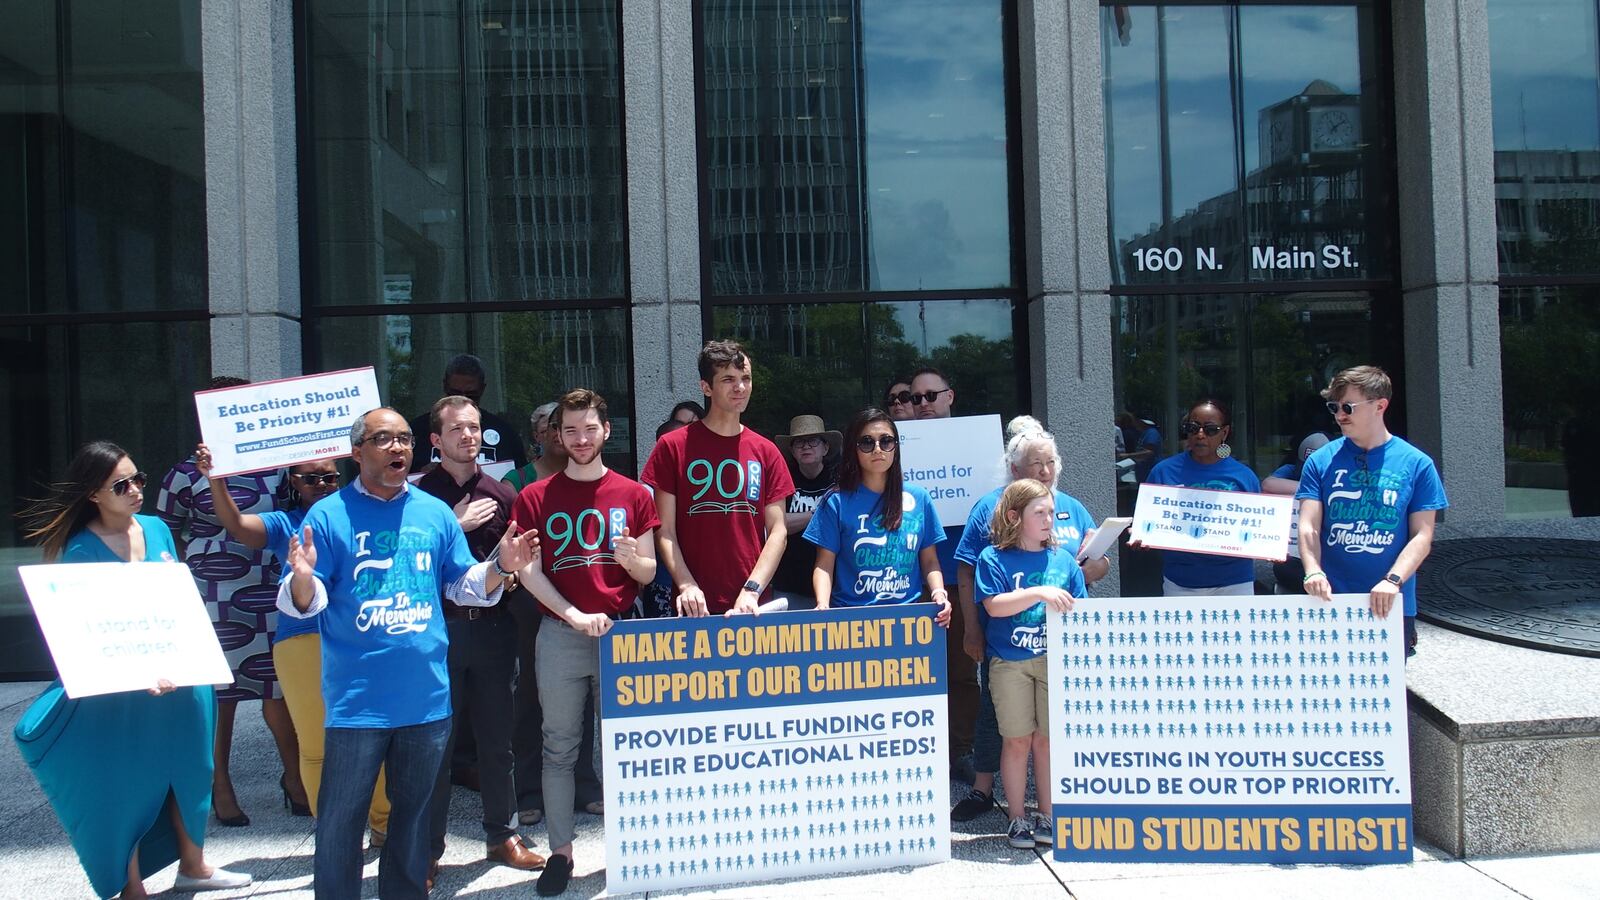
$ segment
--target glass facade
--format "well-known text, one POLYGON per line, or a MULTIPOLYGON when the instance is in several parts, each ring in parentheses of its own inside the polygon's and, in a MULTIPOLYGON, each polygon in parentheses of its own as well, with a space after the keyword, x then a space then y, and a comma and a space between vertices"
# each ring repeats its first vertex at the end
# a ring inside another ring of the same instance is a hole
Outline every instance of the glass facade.
POLYGON ((1600 443, 1600 431, 1590 410, 1600 384, 1600 31, 1595 0, 1488 0, 1495 153, 1495 199, 1501 283, 1502 369, 1506 465, 1506 515, 1512 519, 1600 515, 1600 488, 1590 466, 1580 465, 1600 443))
POLYGON ((210 374, 203 121, 198 0, 148 5, 133 22, 120 3, 103 0, 61 0, 10 6, 0 37, 0 181, 0 287, 0 395, 5 423, 0 438, 0 679, 51 676, 53 672, 14 566, 40 562, 40 554, 24 540, 17 514, 63 471, 77 446, 94 439, 115 440, 142 467, 155 475, 188 454, 197 438, 189 392, 203 387, 210 374))

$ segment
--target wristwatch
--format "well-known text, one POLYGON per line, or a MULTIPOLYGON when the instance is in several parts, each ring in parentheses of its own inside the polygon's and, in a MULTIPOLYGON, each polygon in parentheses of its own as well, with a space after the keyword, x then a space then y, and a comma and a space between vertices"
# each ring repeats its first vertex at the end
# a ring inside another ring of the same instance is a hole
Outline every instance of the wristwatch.
POLYGON ((1392 572, 1391 572, 1384 575, 1384 580, 1398 587, 1402 585, 1403 581, 1400 576, 1392 572))
POLYGON ((759 595, 762 590, 762 585, 758 582, 752 579, 753 580, 747 580, 743 585, 743 590, 759 595))

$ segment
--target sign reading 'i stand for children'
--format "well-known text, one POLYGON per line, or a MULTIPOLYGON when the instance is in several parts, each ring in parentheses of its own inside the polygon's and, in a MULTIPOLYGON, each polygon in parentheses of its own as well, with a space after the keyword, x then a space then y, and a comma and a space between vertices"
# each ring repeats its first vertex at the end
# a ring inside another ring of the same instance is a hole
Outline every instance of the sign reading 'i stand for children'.
POLYGON ((1369 613, 1366 595, 1336 595, 1331 603, 1286 596, 1087 599, 1048 619, 1055 857, 1067 861, 1402 863, 1413 857, 1401 611, 1381 620, 1369 613))
POLYGON ((931 604, 727 617, 620 621, 602 641, 600 674, 607 816, 607 893, 623 893, 781 879, 943 861, 949 859, 945 631, 934 624, 931 604))

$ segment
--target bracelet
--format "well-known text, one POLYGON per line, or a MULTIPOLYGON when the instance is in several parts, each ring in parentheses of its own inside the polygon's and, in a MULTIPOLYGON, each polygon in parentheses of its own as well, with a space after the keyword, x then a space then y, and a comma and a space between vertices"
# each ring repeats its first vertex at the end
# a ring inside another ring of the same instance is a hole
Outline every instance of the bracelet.
POLYGON ((502 567, 498 555, 492 560, 492 564, 496 573, 503 578, 508 578, 512 576, 513 572, 507 570, 502 567))
POLYGON ((1305 574, 1302 584, 1308 583, 1311 579, 1319 577, 1326 577, 1324 572, 1320 571, 1305 574))

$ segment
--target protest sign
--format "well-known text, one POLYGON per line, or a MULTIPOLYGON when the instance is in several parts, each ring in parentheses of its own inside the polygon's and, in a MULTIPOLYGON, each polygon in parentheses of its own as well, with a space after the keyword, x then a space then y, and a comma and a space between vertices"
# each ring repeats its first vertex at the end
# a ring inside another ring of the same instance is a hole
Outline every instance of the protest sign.
POLYGON ((945 630, 935 625, 930 604, 743 616, 621 621, 600 643, 600 672, 607 817, 607 892, 612 894, 777 879, 943 861, 949 858, 945 630))
POLYGON ((1104 861, 1400 863, 1413 858, 1402 619, 1398 606, 1385 621, 1370 615, 1367 596, 1350 594, 1326 603, 1304 596, 1079 599, 1072 612, 1049 615, 1052 803, 1056 825, 1055 859, 1104 861))
POLYGON ((1147 547, 1281 561, 1285 559, 1294 519, 1294 500, 1288 495, 1247 493, 1144 483, 1140 486, 1133 519, 1132 536, 1147 547))
POLYGON ((347 456, 350 452, 349 434, 356 416, 381 405, 372 367, 361 368, 196 392, 195 399, 202 439, 211 451, 214 477, 279 468, 315 460, 347 456))
POLYGON ((1003 459, 1005 448, 999 415, 936 419, 920 419, 897 422, 904 480, 928 491, 942 523, 947 527, 963 525, 976 500, 1007 482, 1003 459))
POLYGON ((152 688, 162 678, 178 686, 232 683, 233 677, 189 569, 181 563, 96 563, 22 566, 17 568, 68 696, 74 698, 152 688))

